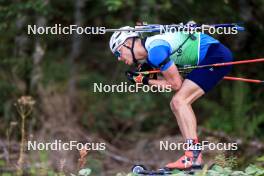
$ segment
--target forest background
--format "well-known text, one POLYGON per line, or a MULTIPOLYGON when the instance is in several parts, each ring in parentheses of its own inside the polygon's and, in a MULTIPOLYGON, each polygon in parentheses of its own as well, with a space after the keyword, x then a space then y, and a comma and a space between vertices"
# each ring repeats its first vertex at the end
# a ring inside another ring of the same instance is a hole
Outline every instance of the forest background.
MULTIPOLYGON (((128 25, 135 26, 137 21, 145 21, 151 24, 175 24, 192 20, 199 24, 231 23, 238 22, 247 29, 236 35, 212 35, 232 50, 235 60, 251 59, 264 57, 264 2, 260 0, 221 0, 217 1, 195 0, 180 1, 176 0, 127 0, 100 0, 96 1, 88 0, 25 0, 2 0, 0 4, 0 136, 0 145, 1 153, 0 160, 1 172, 8 174, 17 170, 16 164, 20 156, 21 138, 48 141, 59 139, 66 141, 75 140, 83 142, 94 141, 108 143, 106 152, 88 151, 85 167, 91 168, 94 173, 109 175, 123 171, 128 172, 134 161, 141 161, 153 167, 158 167, 176 157, 171 153, 158 151, 155 147, 160 140, 168 139, 176 141, 180 136, 179 130, 169 105, 173 93, 93 93, 93 83, 116 84, 127 81, 124 73, 129 67, 117 61, 111 53, 108 45, 111 32, 104 35, 27 35, 27 25, 50 26, 57 24, 67 25, 76 24, 82 26, 103 26, 107 28, 117 28, 128 25), (23 121, 14 105, 21 96, 29 96, 33 97, 32 112, 25 120, 25 135, 21 132, 23 121)), ((194 104, 194 110, 197 114, 200 135, 202 139, 239 142, 239 151, 223 153, 225 157, 235 156, 237 161, 236 168, 242 168, 251 163, 257 163, 259 158, 263 155, 264 146, 263 142, 264 136, 264 88, 260 85, 230 81, 222 81, 214 90, 194 104)), ((76 172, 78 165, 79 151, 25 151, 23 166, 27 173, 36 173, 40 167, 42 174, 61 172, 76 172)), ((263 79, 264 71, 263 63, 234 66, 231 75, 259 79, 263 79)), ((208 154, 208 160, 216 156, 219 152, 208 154)))

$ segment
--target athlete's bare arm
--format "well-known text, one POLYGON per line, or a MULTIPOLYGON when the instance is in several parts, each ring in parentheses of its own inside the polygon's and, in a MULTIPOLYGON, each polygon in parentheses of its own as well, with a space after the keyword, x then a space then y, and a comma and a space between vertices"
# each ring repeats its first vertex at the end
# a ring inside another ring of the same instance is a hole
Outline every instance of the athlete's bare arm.
POLYGON ((151 79, 149 80, 149 84, 152 85, 162 86, 171 85, 171 88, 176 91, 179 90, 182 84, 182 78, 178 71, 177 67, 174 64, 170 66, 166 71, 162 72, 164 79, 158 80, 151 79))

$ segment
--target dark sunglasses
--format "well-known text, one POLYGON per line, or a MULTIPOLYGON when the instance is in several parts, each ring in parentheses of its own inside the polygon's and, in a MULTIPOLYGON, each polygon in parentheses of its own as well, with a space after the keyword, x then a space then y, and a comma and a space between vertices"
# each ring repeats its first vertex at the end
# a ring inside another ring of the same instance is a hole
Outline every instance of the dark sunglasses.
MULTIPOLYGON (((114 56, 117 58, 119 58, 121 56, 121 52, 117 50, 117 51, 114 52, 114 56)), ((131 50, 131 48, 124 44, 121 45, 124 46, 129 49, 131 50)))
POLYGON ((115 51, 114 54, 115 57, 118 58, 121 56, 121 52, 119 51, 115 51))

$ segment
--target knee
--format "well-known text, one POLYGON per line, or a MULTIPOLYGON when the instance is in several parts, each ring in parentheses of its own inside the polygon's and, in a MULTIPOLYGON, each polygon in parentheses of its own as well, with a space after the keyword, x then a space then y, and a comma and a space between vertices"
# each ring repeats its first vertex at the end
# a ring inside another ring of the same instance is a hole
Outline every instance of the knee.
POLYGON ((176 94, 175 97, 174 95, 170 103, 170 108, 171 106, 172 111, 179 111, 180 108, 186 105, 187 105, 187 103, 184 98, 184 97, 181 96, 176 94))

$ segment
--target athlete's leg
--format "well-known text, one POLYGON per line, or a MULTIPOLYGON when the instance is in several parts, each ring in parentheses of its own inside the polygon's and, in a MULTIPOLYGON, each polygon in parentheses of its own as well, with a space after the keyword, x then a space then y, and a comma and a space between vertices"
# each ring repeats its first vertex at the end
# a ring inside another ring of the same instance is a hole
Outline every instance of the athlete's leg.
POLYGON ((166 164, 166 167, 172 169, 172 168, 185 169, 197 167, 201 167, 202 163, 202 155, 200 149, 195 149, 194 145, 198 144, 197 127, 197 123, 196 118, 191 105, 194 101, 201 97, 205 93, 203 89, 199 87, 196 83, 188 79, 185 79, 180 89, 174 96, 171 101, 170 105, 173 112, 177 120, 178 125, 185 140, 190 148, 186 150, 184 155, 174 162, 166 164))
MULTIPOLYGON (((171 169, 175 168, 182 169, 186 169, 190 168, 201 167, 202 163, 202 157, 201 150, 196 146, 199 146, 198 142, 197 133, 197 129, 196 118, 191 106, 192 103, 204 94, 212 89, 226 74, 230 72, 231 68, 229 65, 229 67, 213 68, 194 69, 191 73, 188 74, 179 91, 176 93, 171 102, 171 108, 176 117, 179 126, 184 138, 185 138, 187 143, 190 148, 187 150, 185 150, 185 154, 176 161, 171 163, 167 163, 166 167, 171 169)), ((205 59, 203 60, 202 65, 231 61, 232 59, 232 54, 225 46, 221 44, 211 45, 209 48, 205 59)))
POLYGON ((196 84, 190 80, 186 79, 185 79, 180 90, 176 93, 172 99, 170 104, 172 111, 174 114, 177 120, 180 130, 182 134, 185 139, 197 139, 197 125, 196 118, 191 105, 192 103, 204 94, 204 91, 196 84))

